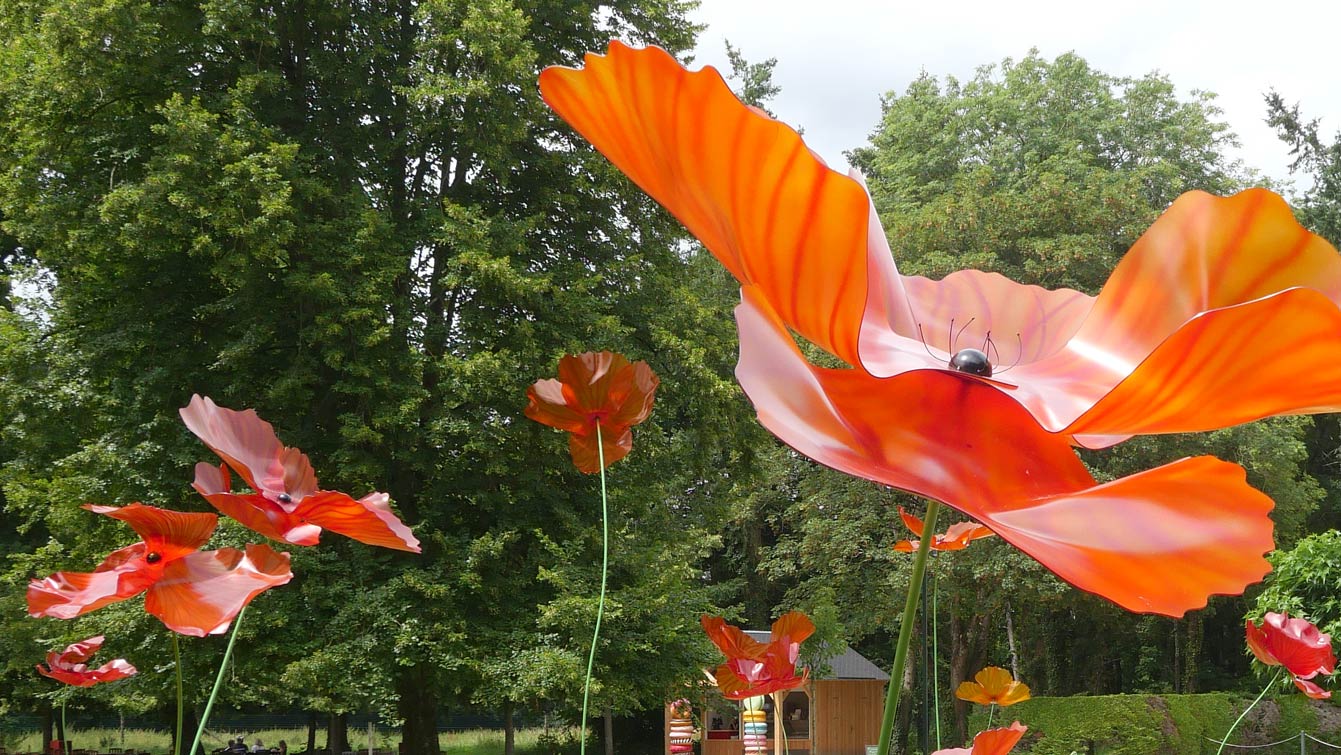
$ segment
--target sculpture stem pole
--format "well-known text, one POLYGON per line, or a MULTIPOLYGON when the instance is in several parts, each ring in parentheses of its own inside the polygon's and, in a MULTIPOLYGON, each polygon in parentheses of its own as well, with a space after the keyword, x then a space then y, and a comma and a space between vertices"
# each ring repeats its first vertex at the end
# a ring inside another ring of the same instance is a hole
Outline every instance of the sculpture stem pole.
POLYGON ((913 563, 899 634, 896 642, 894 664, 891 670, 878 747, 878 755, 888 755, 890 747, 895 714, 902 685, 905 666, 927 561, 940 507, 939 501, 930 500, 926 511, 923 531, 913 563))
POLYGON ((1220 742, 1217 751, 1217 755, 1222 752, 1230 736, 1247 715, 1260 701, 1271 688, 1276 684, 1280 677, 1282 671, 1278 671, 1271 680, 1257 697, 1239 716, 1232 725, 1220 742))
POLYGON ((195 755, 202 739, 214 704, 221 689, 228 664, 231 659, 240 624, 245 613, 246 607, 244 604, 233 621, 233 625, 221 664, 209 697, 203 710, 191 748, 186 755, 195 755))
POLYGON ((602 553, 601 584, 597 615, 585 678, 580 736, 581 740, 580 749, 581 755, 585 755, 586 731, 590 687, 594 665, 594 660, 600 631, 607 586, 609 546, 608 525, 608 508, 602 434, 599 418, 595 424, 597 440, 598 462, 600 469, 602 512, 602 553))
POLYGON ((181 755, 182 749, 182 738, 184 734, 184 709, 183 676, 179 643, 177 632, 170 632, 171 636, 174 655, 174 667, 176 679, 176 688, 177 704, 175 736, 173 740, 174 750, 174 755, 181 755))

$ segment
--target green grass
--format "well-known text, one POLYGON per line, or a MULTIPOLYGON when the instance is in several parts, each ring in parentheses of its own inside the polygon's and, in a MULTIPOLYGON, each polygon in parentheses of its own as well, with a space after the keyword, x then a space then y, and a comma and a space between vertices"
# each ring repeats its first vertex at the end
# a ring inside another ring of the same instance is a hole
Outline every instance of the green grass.
MULTIPOLYGON (((141 729, 98 729, 82 730, 71 726, 70 738, 75 748, 105 750, 110 747, 149 752, 155 755, 169 755, 170 735, 168 731, 141 729)), ((481 730, 440 733, 439 740, 444 755, 501 755, 504 751, 504 733, 500 730, 481 730)), ((268 746, 275 746, 281 739, 287 743, 291 754, 306 748, 306 728, 249 731, 220 729, 208 731, 203 744, 207 751, 221 748, 228 739, 243 736, 249 746, 258 737, 268 746)), ((542 740, 543 729, 519 729, 515 736, 517 755, 539 755, 547 751, 542 740)), ((33 731, 10 737, 2 742, 11 753, 43 752, 40 732, 33 731)), ((399 741, 399 731, 379 728, 373 738, 373 748, 384 750, 395 750, 399 741)), ((349 737, 351 748, 366 752, 368 744, 367 730, 350 728, 349 737)), ((319 728, 317 739, 318 748, 325 746, 325 731, 319 728)), ((575 731, 558 731, 569 741, 574 741, 575 731)))

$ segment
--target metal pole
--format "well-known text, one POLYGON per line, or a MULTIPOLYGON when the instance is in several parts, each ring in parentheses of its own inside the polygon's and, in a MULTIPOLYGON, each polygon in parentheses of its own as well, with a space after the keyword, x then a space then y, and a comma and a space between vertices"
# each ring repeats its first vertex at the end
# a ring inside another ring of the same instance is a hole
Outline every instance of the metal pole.
MULTIPOLYGON (((921 722, 920 742, 923 753, 930 753, 930 718, 931 688, 930 681, 932 672, 930 668, 929 621, 929 611, 923 610, 921 615, 922 623, 921 649, 922 653, 922 682, 923 700, 921 722)), ((924 578, 921 585, 922 596, 921 601, 923 606, 928 606, 928 584, 924 578)), ((924 537, 931 536, 924 532, 924 537)))

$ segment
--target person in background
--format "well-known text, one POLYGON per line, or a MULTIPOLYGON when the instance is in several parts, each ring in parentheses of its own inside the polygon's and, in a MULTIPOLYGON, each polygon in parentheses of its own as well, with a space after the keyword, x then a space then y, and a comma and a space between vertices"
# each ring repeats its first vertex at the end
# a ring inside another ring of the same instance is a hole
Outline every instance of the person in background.
POLYGON ((257 738, 251 748, 250 753, 263 753, 268 752, 264 746, 261 739, 257 738))
POLYGON ((243 736, 239 736, 235 739, 229 741, 228 752, 236 754, 246 753, 247 750, 243 736))
POLYGON ((288 750, 287 745, 285 740, 280 740, 278 744, 278 751, 279 755, 288 755, 288 750))

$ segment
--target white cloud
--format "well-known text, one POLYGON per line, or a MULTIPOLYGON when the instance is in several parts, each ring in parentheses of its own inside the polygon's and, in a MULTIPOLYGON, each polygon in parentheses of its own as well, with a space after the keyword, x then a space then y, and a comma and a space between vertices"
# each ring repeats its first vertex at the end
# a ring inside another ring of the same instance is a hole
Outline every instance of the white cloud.
POLYGON ((1195 89, 1215 92, 1227 122, 1243 144, 1233 156, 1276 179, 1288 179, 1288 149, 1265 123, 1264 93, 1274 86, 1289 102, 1300 101, 1307 117, 1322 117, 1324 135, 1330 139, 1341 126, 1341 86, 1337 82, 1336 33, 1341 27, 1341 2, 1257 4, 1201 1, 1140 0, 1122 3, 969 1, 901 3, 854 0, 703 0, 693 19, 708 26, 700 40, 695 62, 726 68, 723 40, 730 40, 752 62, 777 57, 775 80, 783 90, 770 106, 783 120, 805 129, 807 142, 836 168, 843 164, 842 152, 863 144, 878 123, 880 95, 901 90, 921 71, 967 79, 978 66, 1024 56, 1034 46, 1048 58, 1073 50, 1098 69, 1115 75, 1138 76, 1154 71, 1165 73, 1184 95, 1195 89))

